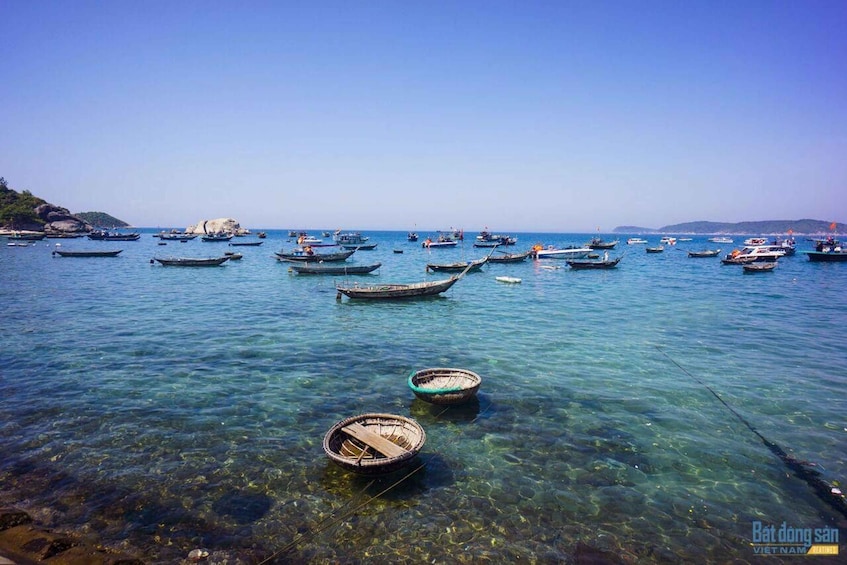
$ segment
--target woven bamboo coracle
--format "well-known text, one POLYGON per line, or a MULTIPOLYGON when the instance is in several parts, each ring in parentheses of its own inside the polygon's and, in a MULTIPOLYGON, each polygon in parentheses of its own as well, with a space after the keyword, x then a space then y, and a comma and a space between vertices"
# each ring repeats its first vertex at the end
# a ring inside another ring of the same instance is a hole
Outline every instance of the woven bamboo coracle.
POLYGON ((414 420, 405 416, 377 413, 370 413, 351 417, 336 423, 326 434, 323 441, 323 449, 329 458, 344 469, 361 474, 377 474, 393 472, 406 465, 420 451, 426 440, 426 435, 422 427, 414 420))
POLYGON ((482 381, 481 377, 472 371, 456 368, 428 368, 413 373, 409 376, 408 384, 417 397, 427 402, 444 405, 459 404, 470 401, 477 393, 482 381))

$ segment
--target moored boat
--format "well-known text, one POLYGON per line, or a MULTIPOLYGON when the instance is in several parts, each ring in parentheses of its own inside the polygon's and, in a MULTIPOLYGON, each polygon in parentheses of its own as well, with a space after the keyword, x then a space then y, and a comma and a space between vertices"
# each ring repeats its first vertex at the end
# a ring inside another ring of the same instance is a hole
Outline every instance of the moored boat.
POLYGON ((114 232, 110 232, 106 230, 96 230, 88 233, 88 238, 92 240, 109 241, 134 241, 140 239, 140 233, 136 232, 128 233, 114 232))
POLYGON ((501 251, 497 251, 500 255, 493 254, 488 258, 489 262, 496 263, 512 263, 523 262, 528 256, 529 258, 531 252, 529 251, 522 253, 512 254, 501 251))
POLYGON ((487 230, 483 230, 477 235, 473 245, 476 247, 494 247, 500 245, 515 245, 517 241, 517 238, 507 235, 493 234, 487 230))
POLYGON ((659 246, 650 247, 646 247, 645 249, 647 253, 661 253, 665 250, 663 245, 657 245, 659 246))
POLYGON ((328 265, 323 263, 305 262, 292 262, 289 269, 300 274, 316 274, 339 275, 366 274, 372 272, 380 267, 381 263, 370 264, 366 265, 355 265, 343 263, 341 264, 332 264, 328 265))
POLYGON ((405 299, 434 296, 448 290, 467 273, 471 267, 467 267, 464 271, 447 279, 437 281, 402 284, 385 284, 362 286, 355 283, 351 286, 336 286, 337 294, 337 299, 341 299, 342 294, 354 299, 386 300, 405 299))
POLYGON ((570 260, 566 262, 572 269, 577 270, 600 269, 609 269, 616 268, 621 259, 621 256, 613 260, 570 260))
POLYGON ((445 292, 458 280, 458 275, 447 279, 438 281, 403 284, 383 284, 367 286, 360 286, 356 283, 352 286, 337 286, 338 298, 343 294, 353 299, 403 299, 432 296, 445 292))
POLYGON ((629 245, 642 244, 646 244, 648 243, 646 239, 641 238, 637 237, 633 237, 635 238, 631 238, 627 239, 627 244, 629 245))
POLYGON ((63 257, 115 257, 123 251, 119 249, 117 250, 62 250, 56 249, 51 253, 63 257))
POLYGON ((324 451, 331 461, 346 470, 365 475, 388 473, 398 470, 410 462, 422 448, 426 440, 425 430, 414 420, 405 416, 379 413, 368 413, 344 419, 334 424, 325 435, 322 444, 324 451))
POLYGON ((364 245, 369 239, 369 237, 365 236, 358 232, 341 233, 340 230, 335 232, 334 236, 334 240, 337 244, 345 246, 347 245, 360 246, 364 245))
POLYGON ((343 248, 348 250, 352 249, 353 250, 372 250, 377 247, 378 243, 361 243, 359 244, 338 244, 343 248))
POLYGON ((498 276, 494 278, 496 281, 509 284, 518 284, 522 282, 522 278, 507 276, 498 276))
POLYGON ((167 231, 163 231, 152 236, 162 240, 189 241, 195 239, 197 236, 197 234, 175 231, 165 232, 167 231))
POLYGON ((346 250, 341 252, 331 253, 316 253, 307 247, 303 249, 297 249, 289 253, 281 252, 274 252, 279 261, 318 262, 337 262, 344 261, 353 254, 356 250, 346 250))
POLYGON ((774 270, 777 265, 776 262, 769 263, 765 262, 754 262, 752 263, 744 264, 743 269, 744 273, 751 273, 770 272, 774 270))
POLYGON ((585 245, 591 249, 605 249, 603 250, 613 249, 617 244, 619 240, 611 241, 606 241, 598 237, 594 237, 585 245))
POLYGON ((806 251, 811 262, 847 262, 847 252, 839 247, 821 251, 806 251))
POLYGON ((411 373, 408 379, 408 384, 415 396, 429 403, 443 405, 452 405, 465 403, 474 398, 479 390, 482 380, 478 374, 467 369, 451 368, 428 368, 411 373))
POLYGON ((716 236, 708 239, 709 242, 716 243, 730 244, 733 243, 733 239, 728 237, 720 236, 716 236))
POLYGON ((717 250, 690 251, 688 253, 688 257, 695 258, 703 258, 714 257, 718 256, 721 250, 717 249, 717 250))
POLYGON ((437 264, 431 263, 427 264, 426 269, 427 271, 440 272, 460 272, 464 271, 469 272, 479 271, 488 260, 488 256, 477 260, 442 264, 437 264))
POLYGON ((569 246, 564 248, 558 248, 552 245, 545 247, 537 245, 532 248, 531 254, 535 259, 581 259, 587 257, 591 250, 590 248, 586 247, 569 246))
POLYGON ((7 239, 15 241, 38 241, 43 240, 46 236, 46 234, 42 232, 22 232, 19 231, 6 235, 7 239))
POLYGON ((222 265, 231 258, 228 256, 221 256, 223 257, 205 258, 169 257, 154 257, 154 260, 165 266, 207 267, 222 265))
POLYGON ((747 246, 740 249, 735 249, 721 260, 722 264, 744 264, 756 262, 775 262, 781 257, 785 256, 785 251, 780 249, 765 245, 758 246, 747 246))
POLYGON ((202 236, 202 241, 207 242, 217 242, 230 241, 234 235, 226 233, 210 233, 202 236))

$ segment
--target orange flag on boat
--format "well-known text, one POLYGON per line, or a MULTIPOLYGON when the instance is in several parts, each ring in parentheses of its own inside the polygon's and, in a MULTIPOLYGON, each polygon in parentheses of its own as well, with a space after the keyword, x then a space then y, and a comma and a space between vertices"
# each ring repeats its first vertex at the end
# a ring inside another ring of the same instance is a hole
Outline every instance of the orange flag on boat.
POLYGON ((836 222, 832 222, 829 227, 830 227, 830 229, 834 231, 835 230, 837 225, 836 222))

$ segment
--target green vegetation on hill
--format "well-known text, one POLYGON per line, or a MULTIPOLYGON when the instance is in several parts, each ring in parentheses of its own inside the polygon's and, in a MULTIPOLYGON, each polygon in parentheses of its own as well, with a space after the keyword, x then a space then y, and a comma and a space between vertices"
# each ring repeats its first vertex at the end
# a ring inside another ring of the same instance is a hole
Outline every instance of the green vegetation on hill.
POLYGON ((104 228, 117 228, 130 226, 129 224, 106 213, 102 212, 85 212, 75 213, 74 215, 93 226, 104 228))
POLYGON ((28 229, 34 226, 43 226, 46 222, 38 217, 35 208, 46 202, 32 195, 27 189, 19 193, 9 187, 5 178, 0 177, 0 226, 5 226, 11 229, 28 229))
MULTIPOLYGON (((615 228, 614 232, 621 233, 675 233, 698 234, 784 234, 790 231, 797 234, 808 234, 825 233, 833 231, 830 226, 833 222, 810 219, 801 219, 799 220, 776 220, 740 222, 736 223, 701 221, 683 223, 665 226, 657 229, 622 226, 615 228)), ((844 224, 836 224, 836 229, 844 229, 844 224)))

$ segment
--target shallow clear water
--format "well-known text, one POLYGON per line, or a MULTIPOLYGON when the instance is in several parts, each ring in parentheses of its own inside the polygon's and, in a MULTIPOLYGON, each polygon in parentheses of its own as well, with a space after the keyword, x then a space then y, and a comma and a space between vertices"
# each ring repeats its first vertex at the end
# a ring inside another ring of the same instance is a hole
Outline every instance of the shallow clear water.
MULTIPOLYGON (((357 252, 350 262, 383 262, 378 274, 344 277, 295 275, 272 252, 292 247, 284 232, 273 230, 260 248, 195 241, 158 246, 149 229, 137 242, 58 241, 65 249, 123 248, 118 258, 52 258, 55 240, 0 250, 0 375, 1 503, 23 506, 44 523, 139 553, 151 563, 179 561, 194 547, 207 547, 218 560, 337 561, 445 562, 568 561, 595 549, 631 562, 755 562, 750 526, 754 520, 806 528, 837 527, 846 533, 844 518, 816 497, 715 394, 769 440, 799 459, 814 462, 827 482, 847 478, 847 360, 843 340, 847 265, 810 263, 803 254, 783 259, 775 272, 749 275, 714 258, 690 259, 684 251, 716 246, 699 237, 655 256, 622 242, 610 255, 626 254, 615 271, 571 271, 561 260, 492 265, 468 275, 443 296, 410 302, 371 303, 336 299, 336 282, 413 282, 447 277, 425 272, 426 263, 481 258, 489 249, 423 249, 398 232, 369 232, 378 249, 357 252), (428 440, 420 456, 403 472, 374 480, 350 475, 330 463, 320 447, 324 433, 338 420, 362 412, 388 412, 415 417, 425 428, 428 440), (484 377, 477 403, 446 410, 416 400, 405 381, 413 370, 439 366, 463 367, 484 377), (178 268, 149 264, 155 255, 212 256, 227 250, 239 251, 245 258, 214 269, 178 268), (520 285, 499 284, 497 275, 521 277, 520 285)), ((563 245, 588 241, 586 234, 519 234, 518 251, 538 242, 563 245)))

